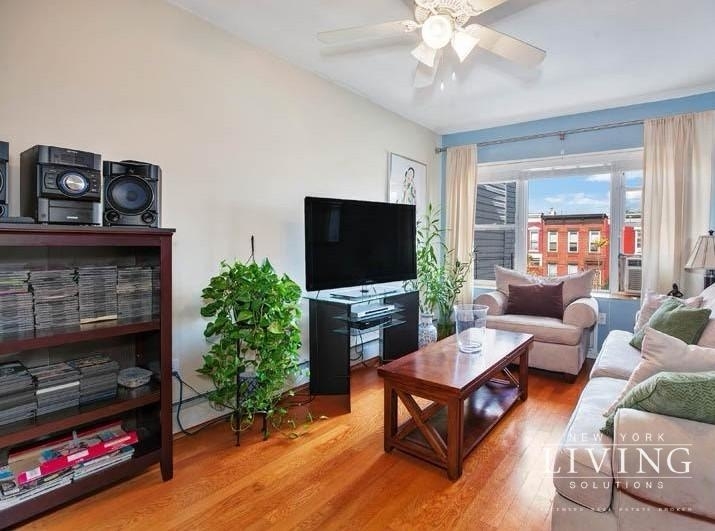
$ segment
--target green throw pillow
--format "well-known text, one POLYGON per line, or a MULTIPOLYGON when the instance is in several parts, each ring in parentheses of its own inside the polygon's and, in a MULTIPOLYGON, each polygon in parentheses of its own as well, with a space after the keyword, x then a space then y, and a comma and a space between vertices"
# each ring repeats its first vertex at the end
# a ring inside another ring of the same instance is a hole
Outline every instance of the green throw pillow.
POLYGON ((711 310, 707 308, 692 308, 685 306, 683 302, 673 297, 664 302, 653 314, 647 324, 633 336, 629 344, 640 351, 645 333, 645 329, 649 327, 679 339, 688 344, 696 344, 710 318, 711 310))
POLYGON ((601 432, 613 438, 614 431, 614 419, 618 410, 622 408, 634 409, 711 424, 715 424, 715 371, 689 373, 661 372, 636 385, 619 403, 613 413, 609 415, 601 432))

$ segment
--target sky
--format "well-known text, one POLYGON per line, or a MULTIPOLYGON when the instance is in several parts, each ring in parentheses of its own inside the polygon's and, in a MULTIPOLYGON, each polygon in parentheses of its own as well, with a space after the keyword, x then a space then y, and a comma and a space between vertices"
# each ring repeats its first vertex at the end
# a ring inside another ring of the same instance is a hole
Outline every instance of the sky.
MULTIPOLYGON (((600 174, 602 175, 581 176, 537 179, 531 178, 528 183, 528 191, 529 199, 528 212, 534 214, 542 213, 546 214, 553 208, 556 214, 594 214, 601 213, 610 214, 610 174, 600 174)), ((626 210, 640 209, 640 189, 626 191, 626 210)), ((641 172, 626 172, 626 186, 639 188, 642 183, 641 172)))

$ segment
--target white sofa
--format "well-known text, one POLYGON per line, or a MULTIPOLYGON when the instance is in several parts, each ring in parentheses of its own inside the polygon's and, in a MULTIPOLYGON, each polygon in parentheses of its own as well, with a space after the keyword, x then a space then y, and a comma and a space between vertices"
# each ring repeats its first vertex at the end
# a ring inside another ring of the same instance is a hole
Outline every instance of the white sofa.
POLYGON ((488 305, 487 328, 534 334, 534 341, 529 357, 529 367, 562 373, 571 381, 575 380, 585 360, 590 340, 590 336, 598 317, 598 303, 594 297, 586 297, 577 299, 566 306, 562 319, 504 313, 507 303, 507 297, 502 291, 493 291, 479 295, 475 300, 475 304, 488 305))
MULTIPOLYGON (((555 451, 553 480, 556 492, 552 510, 552 531, 593 530, 715 530, 715 425, 697 422, 630 409, 622 409, 616 414, 613 439, 599 432, 605 421, 603 413, 624 388, 631 373, 640 361, 640 351, 628 345, 633 333, 613 330, 606 338, 559 446, 555 451), (648 458, 659 466, 653 467, 648 458)), ((711 318, 698 344, 715 349, 715 318, 711 318)), ((715 284, 702 293, 703 306, 715 310, 715 284)))

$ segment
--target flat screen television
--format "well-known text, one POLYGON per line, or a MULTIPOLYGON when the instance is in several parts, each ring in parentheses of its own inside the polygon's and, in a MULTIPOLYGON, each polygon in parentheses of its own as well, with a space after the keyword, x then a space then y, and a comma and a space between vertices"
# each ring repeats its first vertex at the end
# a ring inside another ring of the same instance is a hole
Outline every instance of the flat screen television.
POLYGON ((412 279, 416 278, 416 211, 414 205, 409 205, 325 198, 305 197, 305 236, 306 290, 311 291, 348 287, 412 279))

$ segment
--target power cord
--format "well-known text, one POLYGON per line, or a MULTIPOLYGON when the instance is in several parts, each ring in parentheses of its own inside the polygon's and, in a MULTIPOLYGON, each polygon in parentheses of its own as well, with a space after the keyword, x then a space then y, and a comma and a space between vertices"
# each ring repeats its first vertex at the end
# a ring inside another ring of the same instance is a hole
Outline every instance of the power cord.
MULTIPOLYGON (((177 406, 177 412, 176 416, 177 424, 184 435, 191 436, 195 435, 204 429, 226 420, 230 420, 232 413, 228 413, 211 420, 198 428, 192 431, 185 429, 180 419, 181 411, 184 401, 183 394, 185 385, 197 395, 191 398, 208 396, 208 392, 201 393, 188 383, 183 380, 178 371, 172 371, 172 375, 179 383, 179 400, 177 406)), ((304 401, 287 403, 283 404, 287 409, 304 406, 309 404, 314 400, 315 396, 308 393, 308 399, 304 401)))
POLYGON ((172 371, 172 376, 177 379, 180 385, 179 388, 179 401, 177 407, 177 412, 176 416, 177 424, 184 435, 191 436, 195 435, 204 429, 227 419, 231 415, 229 414, 223 415, 204 424, 195 430, 191 431, 184 428, 180 418, 182 406, 184 401, 183 397, 184 385, 190 389, 195 393, 197 397, 206 397, 209 393, 201 393, 192 386, 184 381, 181 377, 178 371, 172 371))

